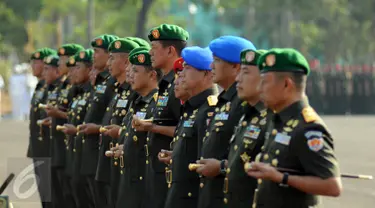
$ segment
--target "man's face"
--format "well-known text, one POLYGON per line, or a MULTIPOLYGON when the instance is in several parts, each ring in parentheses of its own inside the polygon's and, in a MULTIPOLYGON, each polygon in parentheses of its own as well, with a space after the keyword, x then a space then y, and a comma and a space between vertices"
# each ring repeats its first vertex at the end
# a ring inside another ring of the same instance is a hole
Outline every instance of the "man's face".
POLYGON ((214 55, 214 60, 211 65, 212 70, 213 74, 213 79, 214 83, 220 84, 222 81, 227 79, 227 77, 230 73, 230 71, 232 67, 229 63, 215 56, 214 55))
POLYGON ((282 101, 284 96, 285 82, 279 79, 275 73, 276 72, 269 72, 261 74, 261 76, 259 88, 260 94, 260 98, 266 106, 272 109, 273 107, 277 106, 280 101, 282 101))
POLYGON ((60 76, 67 74, 69 71, 68 67, 66 65, 67 60, 68 62, 69 57, 67 56, 60 56, 59 59, 59 66, 58 68, 60 76))
POLYGON ((111 53, 109 58, 108 60, 108 64, 109 70, 112 76, 116 78, 117 78, 124 73, 126 73, 127 61, 128 56, 122 53, 111 53))
POLYGON ((43 75, 44 79, 45 80, 47 84, 52 84, 59 76, 58 69, 57 67, 45 64, 44 67, 43 75))
POLYGON ((190 91, 195 88, 195 87, 200 85, 200 83, 204 83, 205 73, 204 71, 199 71, 193 67, 189 65, 185 65, 183 71, 182 70, 183 77, 182 81, 183 85, 183 87, 185 90, 190 91))
POLYGON ((237 84, 237 89, 238 97, 243 100, 248 100, 254 97, 259 95, 258 86, 260 82, 260 74, 259 69, 255 66, 246 65, 242 65, 241 68, 240 72, 237 76, 236 78, 237 84))
POLYGON ((130 80, 130 82, 132 89, 138 92, 143 89, 147 87, 150 82, 153 75, 151 74, 154 72, 150 71, 150 72, 146 70, 144 66, 134 65, 133 64, 130 80))
POLYGON ((73 67, 67 67, 68 69, 68 77, 70 84, 76 84, 75 70, 76 66, 71 66, 73 67))
POLYGON ((82 62, 77 62, 76 65, 74 73, 75 79, 76 84, 82 84, 86 82, 89 78, 90 69, 82 62))
POLYGON ((184 101, 188 100, 189 96, 189 95, 188 91, 183 88, 182 82, 184 74, 183 75, 182 71, 178 71, 176 75, 176 77, 174 81, 175 87, 174 85, 174 90, 176 98, 180 99, 180 100, 184 101))
POLYGON ((35 60, 31 60, 31 64, 33 76, 38 77, 42 77, 43 72, 44 68, 44 64, 42 60, 37 60, 33 59, 35 60))
POLYGON ((152 41, 151 44, 151 48, 149 53, 151 57, 152 67, 155 68, 162 68, 163 64, 167 62, 168 60, 168 56, 170 49, 170 47, 166 47, 164 48, 160 41, 152 41))
POLYGON ((94 48, 94 52, 93 67, 96 69, 101 70, 106 68, 108 59, 109 59, 109 53, 105 50, 101 48, 94 48))

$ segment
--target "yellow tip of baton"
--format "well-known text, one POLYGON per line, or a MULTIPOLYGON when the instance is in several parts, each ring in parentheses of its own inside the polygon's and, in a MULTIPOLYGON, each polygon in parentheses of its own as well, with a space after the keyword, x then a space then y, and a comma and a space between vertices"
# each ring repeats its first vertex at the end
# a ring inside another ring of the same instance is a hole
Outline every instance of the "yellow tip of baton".
POLYGON ((48 106, 44 104, 40 104, 39 103, 38 108, 44 109, 48 106))
POLYGON ((56 128, 57 131, 61 131, 66 129, 66 127, 65 126, 57 125, 56 128))
POLYGON ((190 163, 188 167, 190 171, 194 171, 198 168, 202 166, 202 164, 200 164, 190 163))
POLYGON ((104 133, 105 132, 109 130, 104 127, 100 127, 99 131, 100 133, 104 133))

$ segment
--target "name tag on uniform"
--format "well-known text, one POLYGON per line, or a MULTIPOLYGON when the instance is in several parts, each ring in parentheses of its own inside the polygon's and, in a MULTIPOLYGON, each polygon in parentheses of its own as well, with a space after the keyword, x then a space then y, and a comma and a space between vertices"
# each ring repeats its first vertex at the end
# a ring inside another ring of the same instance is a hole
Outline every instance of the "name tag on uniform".
POLYGON ((183 127, 193 127, 194 121, 190 120, 186 120, 185 122, 184 120, 183 127))
POLYGON ((285 145, 289 145, 291 137, 291 136, 280 133, 277 133, 275 138, 275 142, 277 142, 285 145))
POLYGON ((77 100, 76 100, 72 103, 71 108, 75 108, 78 102, 77 100))
POLYGON ((260 128, 253 125, 251 125, 247 127, 245 132, 244 137, 253 138, 251 139, 256 139, 258 138, 261 131, 261 129, 260 128))
POLYGON ((219 113, 215 115, 215 120, 223 120, 221 121, 225 120, 228 120, 229 114, 222 112, 223 113, 219 113))
POLYGON ((103 94, 104 94, 107 86, 103 85, 98 85, 96 89, 96 93, 103 94))
POLYGON ((78 103, 78 105, 83 106, 86 104, 86 100, 80 100, 78 103))
POLYGON ((136 112, 136 117, 140 119, 145 119, 146 116, 146 112, 136 112))
POLYGON ((160 96, 158 97, 157 106, 159 107, 163 107, 167 106, 168 100, 169 97, 167 96, 160 96))
POLYGON ((117 101, 117 103, 116 107, 119 108, 125 108, 127 106, 128 100, 125 100, 121 99, 117 101))

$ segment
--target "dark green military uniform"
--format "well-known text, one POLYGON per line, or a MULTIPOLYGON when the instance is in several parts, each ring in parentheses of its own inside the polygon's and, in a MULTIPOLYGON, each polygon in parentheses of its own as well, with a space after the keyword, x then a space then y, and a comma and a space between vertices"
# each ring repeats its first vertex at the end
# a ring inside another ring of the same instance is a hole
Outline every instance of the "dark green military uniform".
POLYGON ((204 138, 207 126, 207 121, 213 113, 214 109, 212 104, 210 106, 207 100, 214 98, 208 96, 213 95, 213 89, 207 89, 185 102, 183 108, 183 113, 175 132, 175 136, 172 145, 173 149, 172 160, 170 167, 166 174, 167 176, 167 181, 169 188, 166 201, 165 208, 181 207, 192 208, 197 207, 199 191, 199 176, 193 171, 189 171, 188 167, 190 163, 195 163, 198 157, 202 139, 204 138))
MULTIPOLYGON (((166 165, 158 161, 158 153, 163 149, 169 149, 172 138, 164 135, 150 132, 148 136, 147 144, 148 152, 146 163, 146 189, 144 204, 144 208, 163 208, 167 191, 167 187, 165 177, 165 171, 166 165)), ((176 126, 178 122, 180 114, 180 107, 181 105, 180 100, 175 97, 174 90, 174 83, 175 74, 172 69, 168 74, 164 74, 164 76, 159 83, 158 99, 156 108, 154 112, 154 124, 162 126, 176 126)), ((162 41, 166 40, 183 41, 187 41, 189 36, 187 31, 178 26, 174 25, 163 24, 158 27, 152 29, 149 34, 148 37, 150 41, 162 41)))
MULTIPOLYGON (((100 182, 103 187, 102 189, 103 193, 98 194, 103 195, 104 194, 108 196, 106 197, 107 205, 114 203, 116 201, 111 202, 112 197, 110 191, 110 176, 111 158, 105 156, 105 152, 110 149, 112 137, 101 134, 99 136, 99 156, 95 179, 96 181, 100 182)), ((121 99, 121 94, 119 95, 117 94, 120 87, 119 83, 115 83, 114 90, 116 94, 112 94, 111 100, 109 103, 103 116, 101 124, 105 126, 113 124, 119 124, 120 120, 126 113, 123 112, 127 110, 127 103, 121 99), (117 119, 118 123, 113 123, 113 118, 117 118, 117 119), (121 116, 120 119, 117 117, 121 116)), ((139 47, 139 45, 131 40, 122 39, 118 39, 111 42, 108 47, 108 51, 112 54, 119 53, 125 54, 128 53, 135 48, 139 47)), ((129 88, 128 84, 124 83, 125 87, 129 88)))
MULTIPOLYGON (((265 137, 266 141, 261 153, 256 157, 256 161, 272 164, 272 166, 290 169, 300 172, 301 174, 315 176, 324 179, 339 176, 338 165, 333 149, 333 140, 327 128, 321 119, 309 104, 304 100, 300 100, 288 106, 275 114, 267 129, 265 137)), ((254 199, 254 207, 263 208, 274 208, 305 207, 307 208, 319 206, 319 197, 315 195, 302 192, 293 187, 283 186, 277 183, 267 180, 258 180, 258 188, 255 192, 254 199)), ((272 49, 260 58, 258 65, 262 73, 266 73, 274 71, 309 74, 309 66, 305 58, 298 52, 293 49, 272 49)))
MULTIPOLYGON (((129 84, 123 83, 119 88, 117 93, 118 99, 116 106, 115 114, 112 120, 113 123, 122 126, 123 130, 125 128, 128 121, 125 117, 132 102, 137 99, 138 95, 135 91, 132 90, 129 84)), ((118 190, 120 178, 120 172, 119 159, 116 157, 112 157, 110 164, 110 183, 112 202, 115 203, 117 202, 118 190)), ((115 146, 123 143, 123 136, 118 139, 112 139, 109 144, 109 147, 115 146)))
MULTIPOLYGON (((72 189, 69 184, 69 180, 68 180, 64 170, 65 166, 65 161, 66 145, 67 139, 65 134, 61 131, 57 131, 56 128, 57 125, 62 125, 67 123, 67 119, 61 118, 51 117, 51 124, 50 128, 51 140, 51 150, 52 168, 51 173, 53 192, 53 201, 54 207, 74 207, 74 199, 72 193, 72 189)), ((58 108, 60 110, 66 112, 72 99, 72 86, 69 81, 67 75, 63 75, 60 80, 59 85, 55 89, 53 93, 56 94, 56 98, 51 100, 51 105, 58 108)), ((85 49, 81 46, 76 44, 65 44, 59 48, 58 53, 59 57, 66 56, 72 56, 79 51, 85 49)), ((62 60, 60 58, 59 62, 62 60)))
POLYGON ((244 171, 244 163, 255 160, 255 156, 259 153, 264 142, 264 134, 266 129, 267 117, 269 117, 270 113, 264 106, 262 102, 258 102, 254 107, 244 102, 242 105, 244 106, 244 114, 240 119, 238 124, 235 128, 234 134, 230 140, 230 147, 228 161, 227 173, 224 181, 224 185, 223 189, 224 193, 224 202, 228 208, 246 208, 251 207, 254 198, 252 197, 257 186, 256 180, 247 176, 247 175, 244 171))
POLYGON ((124 154, 120 157, 120 168, 121 176, 118 193, 118 197, 116 207, 141 207, 145 185, 144 183, 145 171, 146 154, 144 146, 146 145, 147 132, 136 132, 132 126, 131 121, 134 114, 140 119, 149 119, 152 117, 152 113, 156 105, 157 89, 154 89, 145 97, 140 96, 133 102, 129 111, 126 117, 129 122, 127 124, 123 136, 125 136, 123 140, 123 150, 124 154))

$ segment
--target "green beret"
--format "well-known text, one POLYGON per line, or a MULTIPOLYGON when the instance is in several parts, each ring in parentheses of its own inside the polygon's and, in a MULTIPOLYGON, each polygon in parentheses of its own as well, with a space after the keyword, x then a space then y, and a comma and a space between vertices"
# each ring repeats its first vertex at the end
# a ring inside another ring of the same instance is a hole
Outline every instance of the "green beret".
POLYGON ((187 41, 189 37, 189 35, 187 31, 180 27, 176 25, 164 24, 161 25, 152 29, 149 34, 148 37, 150 41, 167 40, 176 40, 187 41))
POLYGON ((145 40, 141 38, 135 37, 127 37, 124 39, 129 39, 135 42, 140 46, 142 47, 143 46, 150 48, 150 44, 145 40))
POLYGON ((93 61, 93 57, 94 51, 91 49, 87 49, 82 51, 81 51, 75 54, 74 56, 75 62, 81 62, 92 63, 93 61))
POLYGON ((258 66, 262 73, 271 71, 280 72, 287 72, 302 73, 308 75, 310 72, 309 64, 305 58, 301 53, 294 49, 288 48, 276 48, 270 50, 266 53, 261 56, 258 61, 258 66))
POLYGON ((118 37, 114 35, 111 35, 105 34, 100 36, 99 36, 95 38, 91 41, 91 46, 95 48, 101 48, 107 50, 111 42, 118 39, 118 37))
POLYGON ((151 49, 147 47, 142 46, 144 47, 139 47, 134 49, 129 53, 129 57, 133 55, 132 54, 136 53, 140 51, 145 51, 145 50, 149 51, 151 49))
POLYGON ((34 52, 31 56, 31 60, 43 60, 47 57, 51 55, 56 55, 56 51, 50 48, 41 48, 34 52))
POLYGON ((75 56, 73 56, 69 57, 69 58, 66 62, 66 66, 68 67, 72 67, 76 66, 75 56))
POLYGON ((139 47, 139 45, 135 42, 129 39, 128 39, 120 38, 122 39, 118 39, 110 43, 109 48, 108 46, 108 51, 112 53, 129 53, 135 48, 139 47))
POLYGON ((129 56, 129 61, 132 63, 130 64, 136 65, 151 66, 151 57, 149 53, 149 50, 139 50, 141 51, 132 52, 129 56))
POLYGON ((44 64, 56 67, 58 67, 59 57, 60 56, 54 55, 49 55, 51 56, 46 56, 48 57, 44 58, 43 62, 44 60, 44 64))
POLYGON ((76 54, 78 52, 85 49, 84 48, 84 47, 78 44, 65 44, 61 46, 58 51, 58 55, 61 56, 72 56, 76 54))
POLYGON ((265 54, 268 51, 266 50, 261 50, 263 49, 258 50, 246 49, 242 51, 240 55, 241 59, 241 64, 244 65, 252 65, 257 66, 258 61, 261 55, 265 54))

